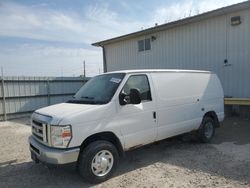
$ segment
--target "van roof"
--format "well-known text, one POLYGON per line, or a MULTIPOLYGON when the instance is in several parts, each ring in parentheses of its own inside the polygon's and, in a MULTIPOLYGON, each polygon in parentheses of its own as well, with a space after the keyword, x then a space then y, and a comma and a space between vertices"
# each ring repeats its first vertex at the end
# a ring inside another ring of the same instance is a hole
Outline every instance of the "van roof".
POLYGON ((169 72, 174 73, 172 72, 179 73, 202 73, 211 74, 211 71, 196 70, 192 70, 176 69, 142 69, 138 70, 124 70, 116 71, 108 72, 105 74, 112 73, 144 73, 159 72, 169 72))

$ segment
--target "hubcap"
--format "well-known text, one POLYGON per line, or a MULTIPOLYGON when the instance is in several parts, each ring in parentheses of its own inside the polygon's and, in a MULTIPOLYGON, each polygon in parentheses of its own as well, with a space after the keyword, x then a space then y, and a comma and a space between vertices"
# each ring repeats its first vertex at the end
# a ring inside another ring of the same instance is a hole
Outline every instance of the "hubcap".
POLYGON ((213 124, 211 122, 207 122, 205 125, 205 134, 206 138, 211 138, 213 133, 213 124))
POLYGON ((104 176, 109 173, 113 166, 114 159, 112 153, 107 150, 101 150, 95 155, 92 161, 91 168, 93 173, 97 176, 104 176))

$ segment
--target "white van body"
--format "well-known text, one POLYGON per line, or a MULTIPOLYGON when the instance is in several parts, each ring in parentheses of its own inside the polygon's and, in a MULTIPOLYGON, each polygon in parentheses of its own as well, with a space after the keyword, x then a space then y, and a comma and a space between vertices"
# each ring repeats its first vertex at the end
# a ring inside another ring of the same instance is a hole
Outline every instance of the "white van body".
POLYGON ((198 130, 206 113, 213 113, 219 123, 224 119, 224 99, 222 87, 216 74, 206 71, 180 70, 131 70, 127 71, 120 71, 102 74, 107 75, 117 73, 124 73, 123 79, 111 79, 110 81, 120 83, 111 99, 108 103, 99 105, 97 104, 86 104, 62 103, 39 109, 32 114, 32 135, 29 139, 31 152, 34 154, 36 159, 46 162, 56 164, 62 164, 77 161, 80 151, 80 147, 88 137, 101 133, 108 132, 114 134, 118 139, 121 145, 123 151, 124 151, 170 137, 196 130, 198 130), (119 101, 119 96, 125 84, 130 77, 144 75, 147 78, 151 95, 151 100, 143 101, 138 104, 133 104, 121 105, 119 101), (64 148, 58 149, 51 144, 51 133, 50 126, 59 126, 70 125, 72 133, 69 144, 64 148), (41 122, 40 133, 39 128, 37 122, 41 122), (40 138, 36 137, 38 133, 40 138))

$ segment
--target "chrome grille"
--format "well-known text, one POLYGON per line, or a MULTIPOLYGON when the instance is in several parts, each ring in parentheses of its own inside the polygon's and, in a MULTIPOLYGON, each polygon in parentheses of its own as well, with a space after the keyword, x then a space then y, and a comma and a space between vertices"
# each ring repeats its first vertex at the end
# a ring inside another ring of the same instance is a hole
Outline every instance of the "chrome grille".
POLYGON ((47 116, 39 113, 34 112, 32 115, 31 120, 32 132, 33 138, 37 140, 39 142, 45 145, 50 146, 51 146, 50 135, 50 126, 52 119, 52 117, 51 116, 47 116))
POLYGON ((46 144, 48 143, 47 130, 47 124, 33 119, 32 122, 32 133, 35 139, 38 140, 38 141, 43 143, 46 144))

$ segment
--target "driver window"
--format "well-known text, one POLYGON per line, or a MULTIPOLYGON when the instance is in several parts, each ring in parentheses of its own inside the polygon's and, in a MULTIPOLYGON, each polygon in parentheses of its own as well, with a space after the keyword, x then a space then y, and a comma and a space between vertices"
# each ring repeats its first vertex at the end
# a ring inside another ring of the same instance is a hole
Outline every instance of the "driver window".
POLYGON ((151 95, 150 88, 147 76, 145 75, 133 75, 135 76, 130 76, 123 88, 122 91, 125 95, 129 95, 130 93, 130 89, 137 89, 139 90, 142 102, 145 101, 152 101, 151 95))

